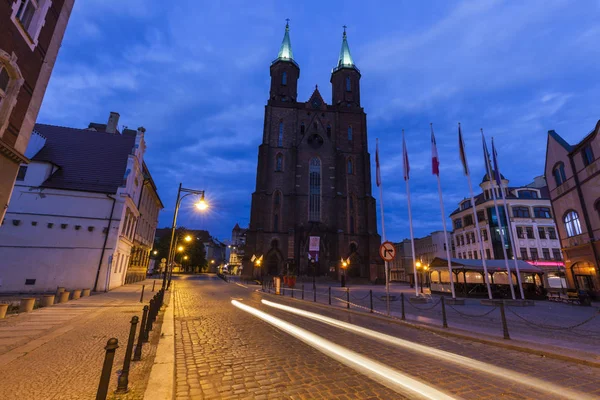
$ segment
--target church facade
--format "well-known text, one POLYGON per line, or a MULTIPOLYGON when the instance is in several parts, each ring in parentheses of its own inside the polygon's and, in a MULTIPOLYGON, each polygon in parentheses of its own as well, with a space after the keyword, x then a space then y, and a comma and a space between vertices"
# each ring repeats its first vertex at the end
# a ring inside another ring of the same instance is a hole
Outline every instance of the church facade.
POLYGON ((260 277, 286 274, 305 275, 329 275, 338 279, 341 275, 342 259, 350 261, 346 275, 374 280, 384 279, 383 266, 378 251, 381 240, 377 230, 376 204, 371 192, 370 156, 367 143, 367 119, 360 102, 360 85, 361 73, 352 60, 345 30, 338 62, 331 74, 332 102, 328 105, 316 87, 307 102, 297 100, 297 87, 301 69, 293 57, 288 24, 278 56, 270 66, 270 94, 265 110, 263 137, 259 147, 256 186, 252 199, 250 222, 247 234, 243 274, 249 276, 260 277), (319 237, 319 252, 309 254, 310 237, 319 237))

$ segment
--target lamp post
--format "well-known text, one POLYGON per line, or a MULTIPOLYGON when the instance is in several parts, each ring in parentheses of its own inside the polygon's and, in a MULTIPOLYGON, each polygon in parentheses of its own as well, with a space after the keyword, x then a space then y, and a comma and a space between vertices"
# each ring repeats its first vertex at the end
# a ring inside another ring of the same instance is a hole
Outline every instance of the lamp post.
MULTIPOLYGON (((183 188, 181 182, 179 185, 173 219, 171 237, 169 249, 169 257, 163 278, 162 288, 167 289, 167 269, 170 267, 172 273, 174 254, 173 248, 177 245, 174 244, 175 238, 175 233, 178 213, 181 202, 185 197, 192 195, 200 196, 200 198, 196 205, 199 210, 203 211, 207 209, 208 205, 204 198, 206 191, 183 188)), ((188 236, 183 240, 191 241, 191 236, 188 236), (186 239, 189 237, 189 240, 186 239)), ((169 284, 171 279, 169 278, 169 284)))
POLYGON ((346 285, 346 270, 348 267, 350 263, 350 260, 345 260, 344 261, 342 257, 341 264, 342 271, 341 282, 341 287, 345 287, 346 285))
MULTIPOLYGON (((421 293, 423 293, 422 280, 421 271, 422 263, 419 261, 417 261, 415 265, 416 269, 419 271, 419 275, 416 276, 420 276, 421 284, 421 293)), ((419 282, 415 282, 418 288, 419 282)))

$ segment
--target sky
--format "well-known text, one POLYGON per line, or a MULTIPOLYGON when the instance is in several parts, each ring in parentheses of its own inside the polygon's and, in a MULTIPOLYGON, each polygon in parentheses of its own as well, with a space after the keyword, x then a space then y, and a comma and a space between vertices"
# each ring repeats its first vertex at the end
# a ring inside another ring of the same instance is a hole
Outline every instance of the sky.
POLYGON ((145 157, 165 207, 160 216, 159 226, 170 226, 179 182, 186 188, 205 190, 211 208, 207 214, 197 214, 188 198, 182 204, 177 225, 204 230, 221 239, 229 239, 234 225, 248 226, 252 193, 255 187, 258 146, 262 138, 264 110, 269 91, 269 65, 277 56, 288 17, 294 57, 301 69, 297 100, 306 102, 317 84, 326 102, 331 103, 330 75, 339 55, 343 25, 347 25, 349 46, 356 65, 361 69, 361 101, 367 115, 369 150, 371 154, 373 191, 379 205, 379 194, 375 184, 375 139, 379 138, 387 240, 399 241, 409 237, 406 189, 402 176, 401 132, 404 128, 411 168, 410 185, 414 232, 417 238, 442 228, 436 179, 431 174, 430 122, 436 133, 446 216, 470 193, 458 159, 457 122, 461 123, 475 190, 485 174, 479 128, 495 140, 498 149, 500 169, 512 186, 528 184, 544 172, 547 131, 553 128, 571 144, 583 139, 600 117, 600 27, 598 20, 600 1, 529 0, 525 2, 507 1, 372 1, 245 1, 77 0, 37 122, 83 128, 90 122, 106 122, 110 111, 120 112, 120 127, 146 127, 147 151, 145 157))

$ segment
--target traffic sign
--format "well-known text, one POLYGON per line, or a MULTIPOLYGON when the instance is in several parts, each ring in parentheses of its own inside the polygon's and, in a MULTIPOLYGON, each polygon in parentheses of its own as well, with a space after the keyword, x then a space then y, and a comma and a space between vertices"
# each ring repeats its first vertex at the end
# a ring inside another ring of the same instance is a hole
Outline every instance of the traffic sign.
POLYGON ((387 241, 383 243, 382 243, 380 247, 379 252, 380 255, 384 261, 393 261, 396 255, 396 250, 392 242, 387 241))

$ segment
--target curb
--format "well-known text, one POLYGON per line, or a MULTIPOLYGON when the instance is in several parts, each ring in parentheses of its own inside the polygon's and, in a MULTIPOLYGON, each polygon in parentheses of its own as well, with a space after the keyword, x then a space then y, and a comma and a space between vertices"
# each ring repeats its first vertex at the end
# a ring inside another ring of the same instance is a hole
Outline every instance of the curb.
MULTIPOLYGON (((555 347, 550 351, 547 347, 541 347, 535 343, 511 339, 512 340, 497 339, 484 334, 478 334, 476 336, 465 331, 454 328, 440 328, 432 326, 428 324, 405 321, 385 316, 377 315, 318 303, 289 297, 285 297, 287 300, 305 303, 328 310, 336 310, 356 315, 375 319, 424 331, 427 331, 438 334, 472 341, 503 348, 523 352, 540 356, 574 363, 593 367, 600 368, 600 357, 596 356, 589 356, 578 351, 572 351, 565 349, 559 349, 555 347), (569 355, 574 353, 580 356, 569 355), (570 354, 566 354, 567 350, 570 354)), ((255 290, 261 294, 277 298, 283 297, 282 296, 264 292, 259 289, 255 290)))
POLYGON ((174 287, 167 293, 170 294, 166 298, 166 309, 164 314, 160 337, 150 375, 143 399, 146 400, 169 400, 174 398, 175 356, 174 325, 174 306, 170 303, 174 300, 173 293, 174 287))

